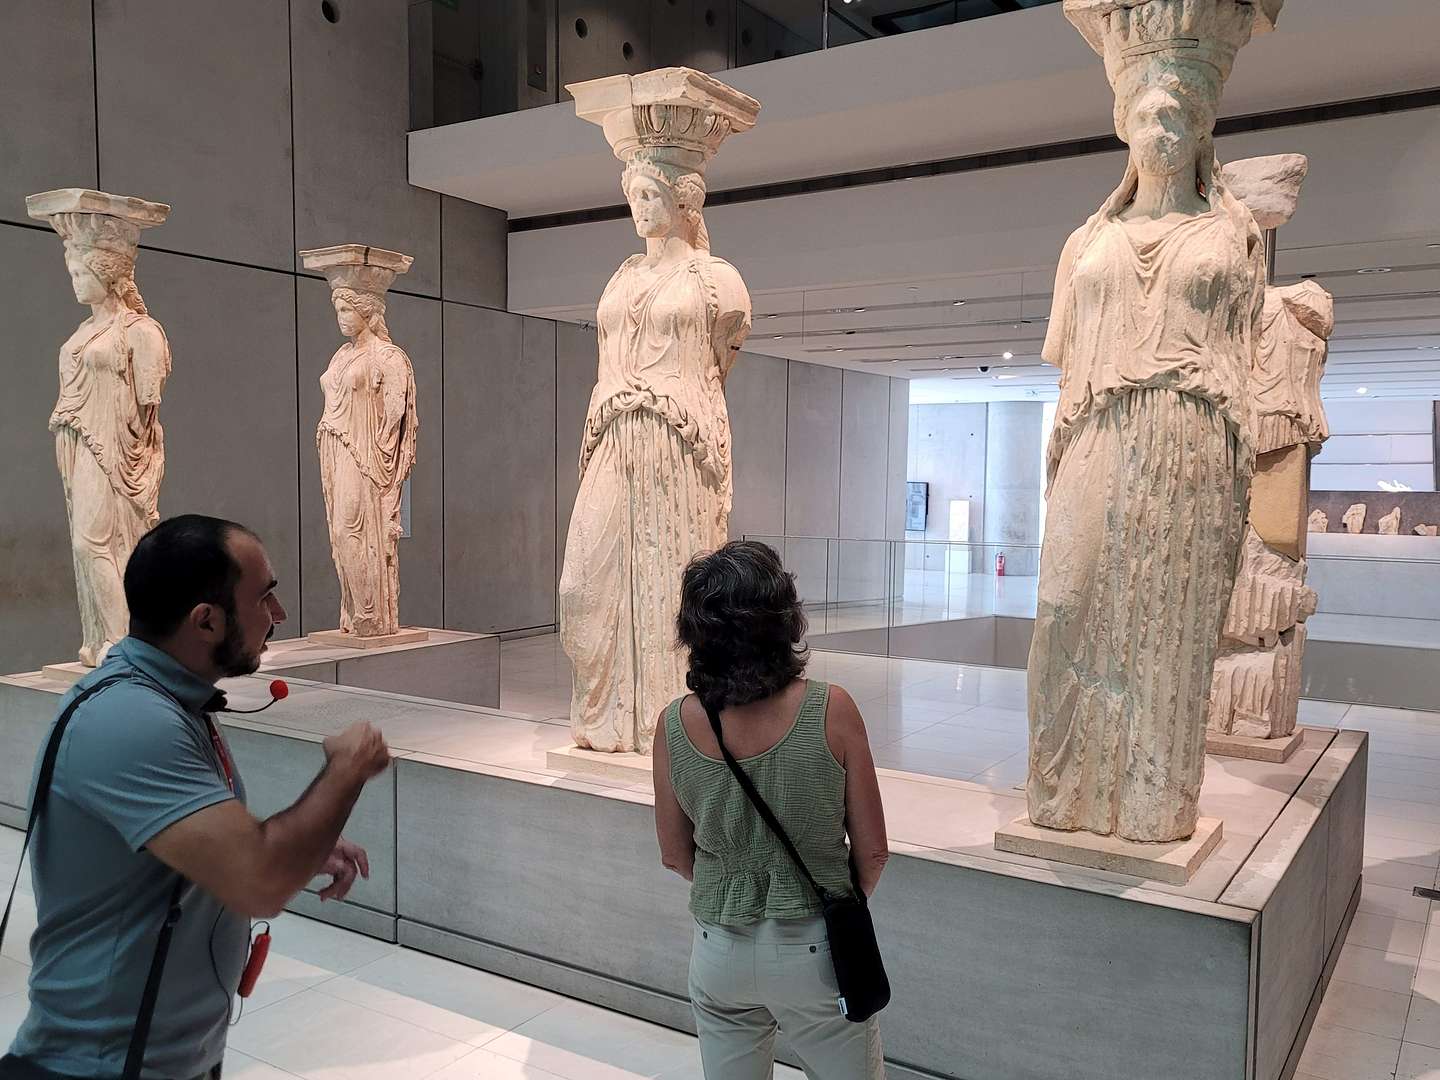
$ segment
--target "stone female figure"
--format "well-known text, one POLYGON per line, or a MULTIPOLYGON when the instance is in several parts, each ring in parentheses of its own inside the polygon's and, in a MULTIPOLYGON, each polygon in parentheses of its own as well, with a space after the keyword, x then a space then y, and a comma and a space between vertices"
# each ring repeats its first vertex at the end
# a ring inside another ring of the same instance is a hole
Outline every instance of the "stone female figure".
POLYGON ((1029 664, 1030 763, 1027 798, 1032 824, 1063 830, 1086 830, 1141 842, 1187 838, 1195 829, 1204 762, 1207 696, 1242 533, 1253 453, 1247 383, 1263 301, 1263 242, 1250 212, 1226 191, 1210 140, 1220 93, 1235 53, 1250 37, 1257 8, 1229 0, 1066 0, 1065 11, 1103 56, 1116 95, 1116 129, 1131 149, 1122 185, 1064 247, 1043 356, 1062 369, 1060 402, 1049 454, 1048 528, 1042 551, 1037 619, 1029 664))
POLYGON ((28 197, 29 215, 47 220, 64 240, 66 265, 77 302, 91 306, 91 313, 63 345, 59 355, 59 396, 48 425, 55 438, 57 464, 64 490, 82 631, 79 661, 89 667, 100 663, 109 647, 128 634, 128 613, 123 588, 123 570, 139 537, 158 522, 158 495, 165 468, 164 438, 158 412, 172 360, 164 329, 149 315, 133 278, 140 229, 164 222, 169 206, 79 189, 65 189, 28 197))
POLYGON ((320 380, 325 402, 316 437, 332 552, 341 588, 340 634, 364 638, 394 635, 399 631, 398 542, 402 532, 400 511, 403 486, 415 462, 417 432, 416 389, 410 358, 391 338, 384 317, 384 293, 398 269, 408 268, 411 258, 358 245, 301 253, 307 267, 324 269, 332 284, 332 300, 340 331, 350 340, 336 352, 320 380))
MULTIPOLYGON (((575 669, 571 727, 578 746, 598 750, 649 753, 659 710, 683 691, 686 661, 674 644, 682 569, 692 557, 726 542, 732 489, 730 433, 724 395, 725 379, 750 326, 750 296, 734 267, 711 254, 701 211, 706 193, 701 167, 734 124, 748 127, 759 105, 706 76, 676 68, 631 79, 635 91, 618 118, 605 119, 605 133, 625 163, 622 186, 647 251, 627 258, 605 288, 598 307, 599 369, 585 424, 580 459, 581 482, 569 530, 559 594, 561 638, 575 669), (655 101, 636 105, 647 92, 655 101)), ((593 83, 572 87, 583 116, 593 83)))

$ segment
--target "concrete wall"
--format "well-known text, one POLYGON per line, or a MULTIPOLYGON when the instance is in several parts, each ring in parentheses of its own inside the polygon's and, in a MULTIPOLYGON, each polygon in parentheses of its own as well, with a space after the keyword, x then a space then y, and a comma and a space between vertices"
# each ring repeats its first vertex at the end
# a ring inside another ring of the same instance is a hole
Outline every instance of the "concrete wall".
MULTIPOLYGON (((919 405, 909 407, 908 481, 928 482, 929 510, 925 532, 905 532, 905 539, 912 541, 968 540, 979 544, 984 536, 986 471, 987 407, 984 403, 919 405), (970 501, 968 536, 950 536, 950 503, 956 500, 970 501)), ((907 568, 938 571, 947 569, 944 546, 913 544, 906 549, 907 568)), ((983 568, 983 558, 976 554, 969 569, 979 573, 983 568)))
MULTIPOLYGON (((13 390, 0 401, 0 598, 0 671, 15 671, 73 657, 79 634, 63 502, 45 421, 55 399, 57 349, 86 313, 72 298, 58 237, 24 215, 26 193, 78 185, 168 202, 174 207, 167 224, 148 233, 136 267, 139 288, 170 338, 175 364, 161 411, 168 450, 161 513, 208 512, 243 520, 266 538, 290 616, 285 635, 335 625, 338 601, 312 442, 321 399, 316 381, 340 339, 323 280, 297 271, 296 248, 354 241, 396 248, 416 258, 387 305, 393 336, 410 353, 419 385, 420 458, 411 481, 411 535, 401 543, 403 619, 445 625, 445 522, 453 502, 470 499, 471 478, 446 484, 444 389, 450 368, 470 372, 480 355, 497 367, 516 367, 521 353, 504 354, 464 330, 506 304, 506 222, 503 213, 409 186, 405 151, 409 78, 406 0, 345 4, 338 24, 324 20, 319 4, 264 0, 238 5, 211 0, 51 0, 0 9, 0 101, 0 288, 9 303, 13 390)), ((549 452, 510 483, 541 492, 546 520, 553 519, 553 463, 549 452)), ((553 391, 545 391, 534 421, 553 431, 553 391)), ((515 586, 494 572, 477 607, 515 586)), ((458 626, 484 623, 477 610, 448 612, 458 626)), ((551 584, 525 601, 548 611, 551 584)))
POLYGON ((1044 404, 1037 402, 992 402, 987 405, 987 425, 983 541, 1006 554, 1008 575, 1026 576, 1038 575, 1043 487, 1042 451, 1044 434, 1044 404))

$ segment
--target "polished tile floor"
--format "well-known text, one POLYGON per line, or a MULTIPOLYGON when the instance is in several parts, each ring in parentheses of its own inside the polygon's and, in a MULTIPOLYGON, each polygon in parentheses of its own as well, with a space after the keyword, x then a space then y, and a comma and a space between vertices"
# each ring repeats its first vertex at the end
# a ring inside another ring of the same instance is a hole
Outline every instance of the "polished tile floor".
MULTIPOLYGON (((701 1077, 694 1041, 687 1036, 497 977, 289 915, 276 922, 274 951, 267 973, 231 1038, 228 1080, 461 1078, 599 1080, 701 1077)), ((1412 895, 1414 885, 1435 886, 1440 869, 1440 714, 1305 701, 1302 715, 1311 723, 1369 730, 1372 734, 1364 886, 1361 904, 1300 1067, 1299 1080, 1440 1080, 1440 907, 1412 895)), ((1002 786, 1023 777, 1023 687, 1023 673, 831 653, 814 656, 811 674, 847 687, 861 704, 880 762, 902 769, 913 754, 923 755, 927 770, 1002 786), (966 730, 964 755, 947 751, 960 729, 966 730)), ((562 723, 567 709, 569 671, 554 636, 506 641, 502 650, 502 709, 562 723)), ((26 893, 0 960, 0 1045, 7 1043, 25 1008, 26 940, 34 912, 26 893)), ((13 830, 0 830, 0 874, 12 873, 20 839, 13 830)), ((776 1075, 794 1079, 801 1074, 781 1068, 776 1075)))

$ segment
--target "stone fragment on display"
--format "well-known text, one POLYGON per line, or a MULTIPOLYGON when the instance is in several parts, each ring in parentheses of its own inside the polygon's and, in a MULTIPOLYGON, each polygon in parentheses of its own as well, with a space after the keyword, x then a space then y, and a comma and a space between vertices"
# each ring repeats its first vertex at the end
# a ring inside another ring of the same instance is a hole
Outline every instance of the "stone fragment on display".
MULTIPOLYGON (((1297 730, 1301 664, 1306 637, 1305 622, 1316 609, 1318 596, 1306 584, 1305 544, 1308 533, 1328 528, 1328 517, 1319 509, 1306 516, 1310 487, 1310 459, 1329 434, 1319 390, 1334 324, 1332 296, 1310 280, 1289 286, 1268 286, 1249 380, 1256 424, 1256 458, 1246 539, 1230 599, 1210 691, 1207 750, 1213 754, 1283 762, 1301 743, 1297 730)), ((1307 160, 1297 154, 1235 162, 1225 172, 1237 179, 1258 221, 1274 229, 1295 212, 1307 160)))
MULTIPOLYGON (((123 588, 123 570, 139 538, 159 521, 158 496, 165 469, 165 449, 158 409, 171 367, 171 352, 162 326, 150 316, 136 284, 134 273, 141 230, 163 224, 171 208, 166 204, 80 188, 65 188, 27 196, 28 216, 48 222, 64 241, 65 259, 76 300, 92 310, 59 352, 59 397, 49 420, 64 493, 81 626, 78 660, 82 670, 99 664, 110 647, 127 634, 129 619, 123 588)), ((52 665, 56 679, 66 677, 68 665, 52 665)))
POLYGON ((1421 524, 1414 527, 1413 531, 1415 535, 1435 537, 1440 535, 1440 525, 1426 524, 1421 524))
POLYGON ((332 357, 320 380, 325 402, 316 437, 332 557, 340 584, 339 629, 311 632, 310 639, 321 644, 370 649, 427 640, 427 630, 400 627, 398 543, 402 535, 401 507, 404 485, 415 463, 418 426, 413 368, 406 352, 392 341, 385 319, 385 295, 397 276, 409 270, 412 256, 360 244, 344 244, 298 252, 306 269, 322 271, 330 285, 339 330, 349 340, 332 357))
POLYGON ((751 300, 736 268, 711 253, 703 211, 706 167, 726 137, 753 127, 760 103, 710 76, 687 68, 667 68, 636 75, 620 75, 569 85, 579 117, 598 125, 623 166, 621 185, 646 252, 626 258, 607 286, 598 304, 598 378, 587 410, 579 461, 580 485, 568 531, 559 591, 559 632, 574 672, 570 725, 578 749, 611 753, 650 754, 659 711, 685 691, 686 658, 674 645, 682 570, 692 557, 726 542, 733 489, 731 436, 724 396, 725 380, 751 325, 751 300))
POLYGON ((1280 0, 1065 0, 1065 14, 1102 58, 1115 95, 1116 131, 1131 149, 1126 175, 1100 211, 1070 237, 1061 256, 1043 357, 1065 373, 1048 459, 1049 503, 1029 672, 1031 743, 1027 787, 1030 828, 1039 828, 1062 850, 1083 831, 1151 844, 1181 841, 1196 832, 1206 736, 1207 703, 1225 612, 1212 598, 1229 594, 1243 537, 1252 431, 1249 384, 1264 281, 1264 240, 1251 212, 1228 190, 1211 142, 1221 89, 1238 51, 1256 31, 1272 28, 1280 0), (1153 521, 1165 520, 1173 532, 1158 538, 1153 521), (1188 543, 1177 548, 1167 536, 1184 535, 1188 543))
POLYGON ((1390 512, 1377 520, 1377 532, 1381 535, 1398 535, 1401 527, 1401 508, 1397 506, 1390 512))
POLYGON ((1363 530, 1367 512, 1366 504, 1358 503, 1351 505, 1346 511, 1342 518, 1342 523, 1347 533, 1354 534, 1360 534, 1363 530))

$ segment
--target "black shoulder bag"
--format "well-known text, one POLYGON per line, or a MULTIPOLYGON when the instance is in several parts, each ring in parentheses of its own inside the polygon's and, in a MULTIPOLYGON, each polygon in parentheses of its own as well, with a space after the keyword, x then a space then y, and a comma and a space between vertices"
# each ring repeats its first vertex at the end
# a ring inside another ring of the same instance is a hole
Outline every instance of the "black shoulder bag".
POLYGON ((725 744, 718 712, 701 700, 723 756, 732 773, 762 819, 778 839, 802 875, 820 899, 839 992, 839 1008, 845 1019, 857 1023, 865 1021, 886 1007, 891 994, 866 897, 860 886, 852 857, 850 865, 853 895, 834 895, 816 881, 776 817, 725 744))
MULTIPOLYGON (((121 1080, 139 1080, 164 968, 174 929, 181 915, 181 899, 187 882, 180 876, 171 892, 165 918, 160 929, 155 952, 148 975, 131 1039, 121 1080)), ((34 829, 50 789, 63 735, 77 708, 85 701, 106 687, 127 679, 127 675, 114 675, 98 681, 76 696, 57 719, 45 749, 37 781, 15 878, 0 924, 0 941, 8 927, 13 903, 24 861, 34 829)))

